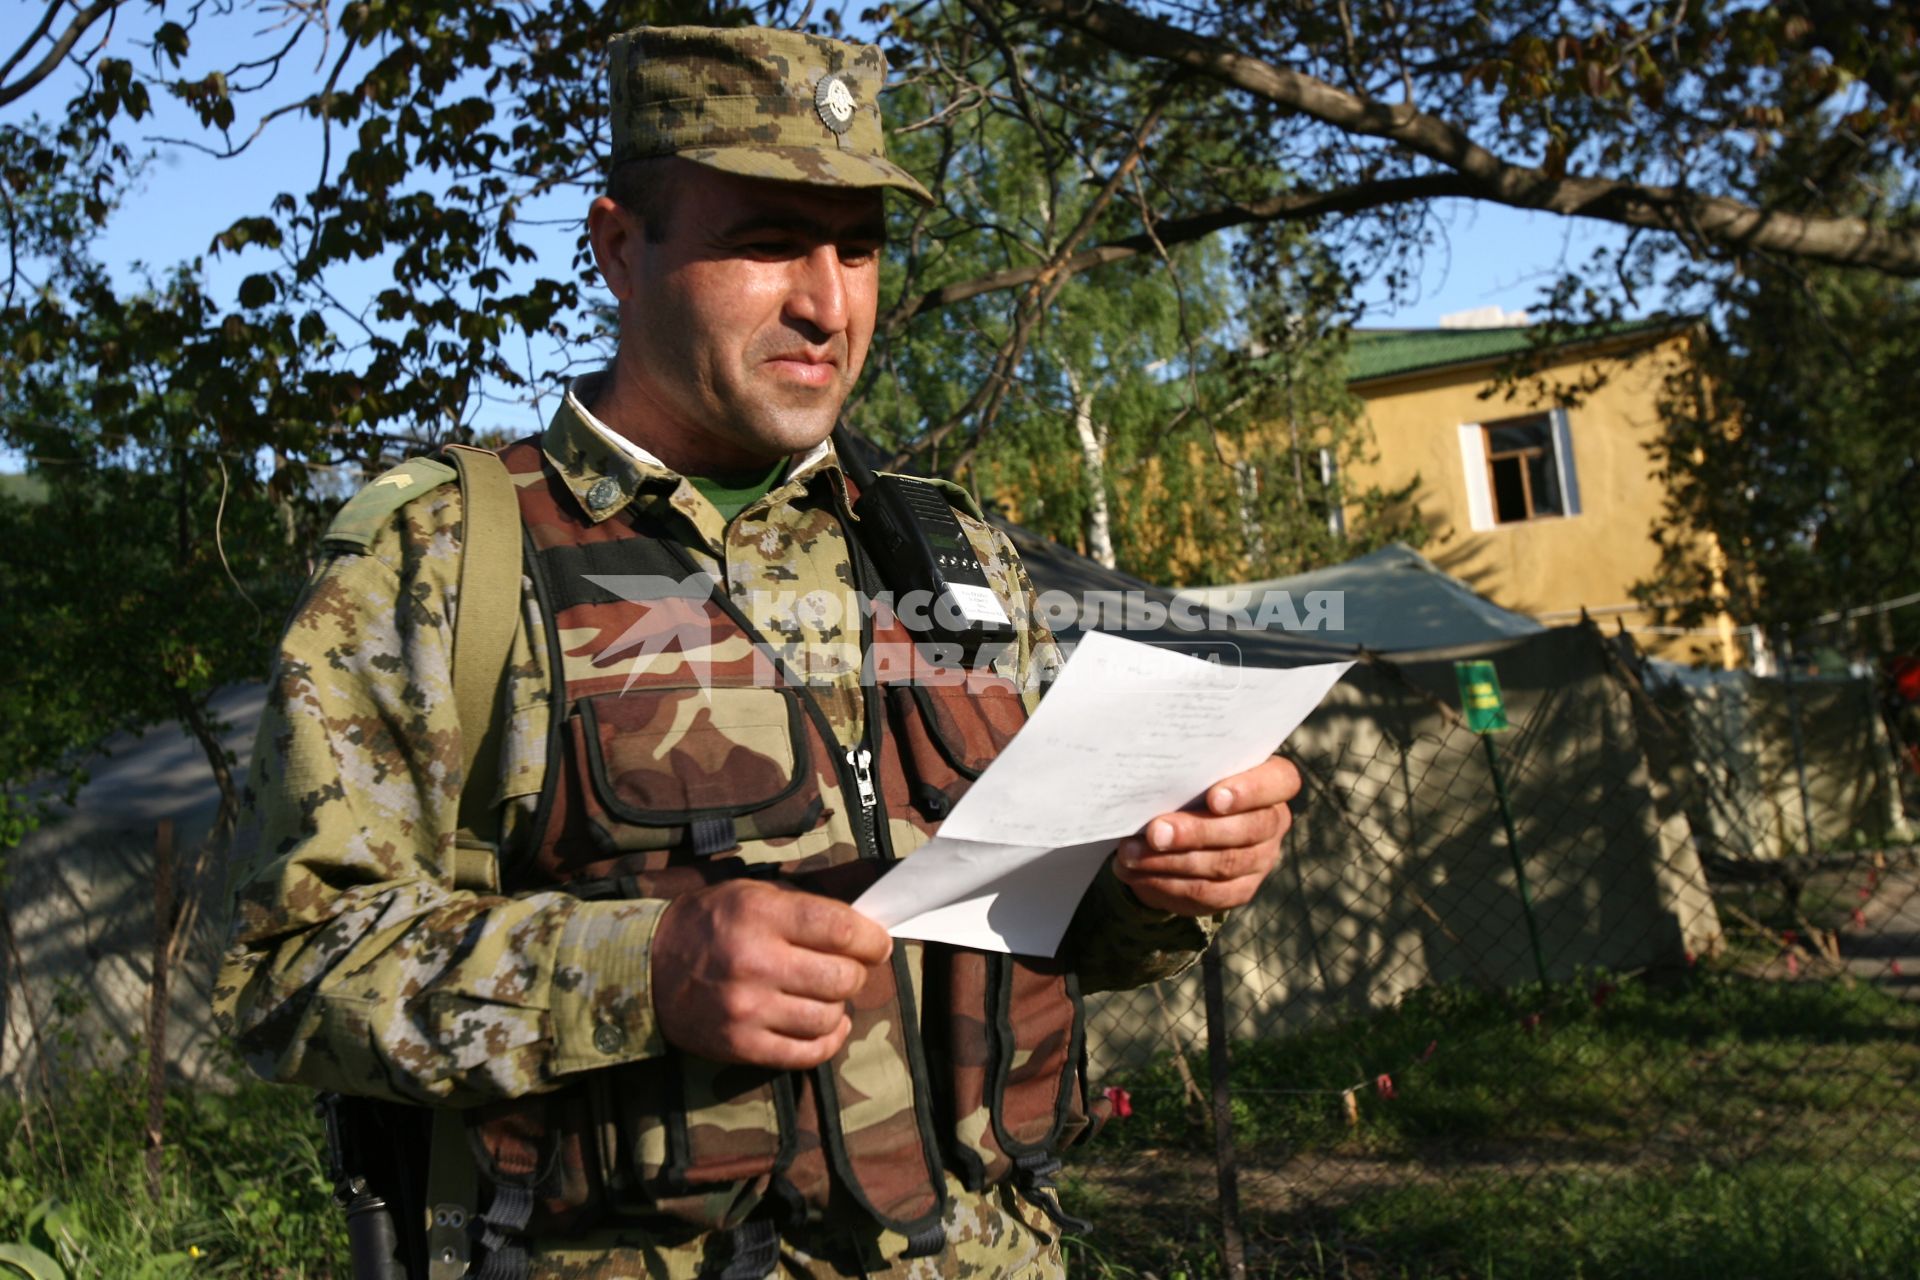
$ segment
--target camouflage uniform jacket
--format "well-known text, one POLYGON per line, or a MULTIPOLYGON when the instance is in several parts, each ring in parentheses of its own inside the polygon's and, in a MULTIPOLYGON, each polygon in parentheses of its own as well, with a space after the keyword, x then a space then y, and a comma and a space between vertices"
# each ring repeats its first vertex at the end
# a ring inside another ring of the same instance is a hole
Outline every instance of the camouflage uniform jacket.
MULTIPOLYGON (((292 616, 277 657, 248 782, 252 849, 234 866, 235 912, 214 999, 254 1071, 271 1080, 420 1103, 465 1106, 557 1088, 570 1075, 657 1055, 665 1046, 654 1018, 647 959, 663 900, 583 900, 559 891, 504 897, 452 884, 461 749, 448 666, 460 559, 459 487, 444 483, 399 503, 358 554, 335 554, 320 567, 292 616)), ((845 481, 829 445, 796 461, 785 480, 727 524, 692 484, 601 427, 571 390, 540 443, 580 506, 598 521, 635 502, 664 504, 678 519, 686 550, 804 673, 843 743, 859 740, 862 715, 858 615, 835 611, 821 593, 844 600, 852 577, 838 524, 819 515, 846 501, 845 481)), ((892 1275, 1056 1275, 1060 1256, 1050 1220, 1006 1187, 970 1194, 953 1181, 946 1254, 895 1263, 905 1241, 854 1222, 786 1239, 782 1266, 797 1274, 832 1274, 850 1264, 892 1275)), ((1184 969, 1207 939, 1200 923, 1143 909, 1108 871, 1095 881, 1064 943, 1087 991, 1136 986, 1184 969)), ((548 764, 551 658, 532 585, 523 582, 523 618, 510 654, 500 783, 504 843, 526 839, 548 764)), ((535 1277, 695 1276, 707 1242, 608 1233, 536 1243, 535 1277)), ((1033 590, 1006 537, 965 512, 961 520, 1022 638, 1001 661, 1031 701, 1059 659, 1053 639, 1035 619, 1033 590)))

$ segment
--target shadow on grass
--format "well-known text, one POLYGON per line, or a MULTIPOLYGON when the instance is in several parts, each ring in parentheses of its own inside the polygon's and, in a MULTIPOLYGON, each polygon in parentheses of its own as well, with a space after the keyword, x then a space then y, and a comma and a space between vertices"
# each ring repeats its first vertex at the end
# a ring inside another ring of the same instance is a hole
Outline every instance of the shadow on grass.
MULTIPOLYGON (((1644 1174, 1552 1173, 1527 1179, 1495 1175, 1372 1189, 1339 1204, 1275 1209, 1250 1198, 1244 1217, 1251 1277, 1382 1280, 1752 1280, 1910 1280, 1920 1249, 1920 1215, 1910 1177, 1903 1197, 1863 1198, 1843 1168, 1812 1172, 1800 1165, 1756 1162, 1732 1170, 1708 1167, 1644 1174)), ((1113 1196, 1095 1187, 1090 1196, 1094 1230, 1075 1244, 1071 1271, 1080 1277, 1186 1273, 1192 1280, 1219 1275, 1218 1236, 1209 1206, 1172 1207, 1113 1196)))
MULTIPOLYGON (((1659 985, 1594 976, 1578 983, 1500 993, 1453 986, 1412 993, 1397 1007, 1277 1041, 1234 1045, 1232 1109, 1254 1276, 1431 1278, 1666 1277, 1707 1279, 1920 1276, 1920 1008, 1868 983, 1776 983, 1700 971, 1659 985)), ((1069 1205, 1100 1224, 1080 1247, 1081 1274, 1218 1275, 1210 1122, 1170 1059, 1116 1083, 1129 1090, 1134 1114, 1073 1158, 1069 1205)), ((1205 1058, 1188 1063, 1188 1075, 1206 1079, 1205 1058)))
MULTIPOLYGON (((1660 986, 1595 976, 1580 983, 1493 993, 1455 985, 1410 993, 1397 1007, 1274 1041, 1242 1042, 1232 1048, 1234 1133, 1244 1155, 1280 1158, 1310 1151, 1397 1151, 1413 1157, 1443 1144, 1584 1140, 1600 1142, 1694 1139, 1709 1153, 1777 1127, 1773 1111, 1784 1104, 1811 1120, 1821 1111, 1863 1107, 1920 1121, 1920 1100, 1899 1084, 1920 1068, 1920 1009, 1866 983, 1774 983, 1723 975, 1694 975, 1660 986)), ((1146 1149, 1211 1150, 1211 1125, 1182 1080, 1181 1063, 1169 1058, 1113 1082, 1129 1091, 1134 1115, 1103 1134, 1092 1160, 1106 1162, 1146 1149)), ((1187 1075, 1204 1077, 1204 1062, 1188 1062, 1187 1075)))

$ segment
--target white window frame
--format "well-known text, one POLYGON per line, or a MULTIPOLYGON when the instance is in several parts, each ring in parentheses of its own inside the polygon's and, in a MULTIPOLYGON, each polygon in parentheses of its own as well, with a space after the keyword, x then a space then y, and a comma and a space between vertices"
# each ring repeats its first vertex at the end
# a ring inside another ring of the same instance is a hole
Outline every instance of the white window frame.
POLYGON ((1503 524, 1496 520, 1489 481, 1485 439, 1486 422, 1460 423, 1458 430, 1468 503, 1469 526, 1473 532, 1487 532, 1530 524, 1539 519, 1563 519, 1578 516, 1582 510, 1571 438, 1570 419, 1567 409, 1557 407, 1547 411, 1564 513, 1558 516, 1532 518, 1503 524))
POLYGON ((1549 413, 1564 514, 1562 518, 1571 518, 1582 514, 1577 475, 1570 432, 1569 412, 1563 408, 1554 408, 1549 413))
POLYGON ((1500 527, 1494 517, 1485 450, 1483 425, 1476 422, 1463 424, 1458 427, 1461 453, 1465 477, 1470 528, 1476 532, 1488 532, 1500 527))

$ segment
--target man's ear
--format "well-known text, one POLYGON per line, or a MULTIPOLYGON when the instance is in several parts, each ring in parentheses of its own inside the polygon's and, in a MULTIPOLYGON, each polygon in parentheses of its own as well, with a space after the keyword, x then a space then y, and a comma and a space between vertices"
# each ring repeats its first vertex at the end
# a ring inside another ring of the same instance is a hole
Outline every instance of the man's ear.
POLYGON ((591 202, 587 217, 589 237, 597 264, 610 290, 618 301, 625 302, 634 292, 637 255, 643 242, 643 228, 639 218, 610 197, 603 195, 591 202))

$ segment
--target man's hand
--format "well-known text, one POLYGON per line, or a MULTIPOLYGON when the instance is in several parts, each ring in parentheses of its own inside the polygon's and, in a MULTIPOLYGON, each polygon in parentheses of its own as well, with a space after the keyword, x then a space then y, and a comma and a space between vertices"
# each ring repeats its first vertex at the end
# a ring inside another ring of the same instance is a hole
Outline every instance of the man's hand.
POLYGON ((844 1003, 864 985, 868 967, 886 961, 892 942, 884 928, 836 900, 756 881, 731 881, 676 898, 659 920, 651 950, 653 1000, 662 1035, 675 1046, 711 1060, 797 1070, 823 1063, 837 1051, 851 1027, 844 1003))
POLYGON ((1214 784, 1204 796, 1206 813, 1176 812, 1156 817, 1141 834, 1121 842, 1114 860, 1115 873, 1146 906, 1187 916, 1205 916, 1249 902, 1279 859, 1280 842, 1292 822, 1286 803, 1300 791, 1301 781, 1294 764, 1276 756, 1253 769, 1214 784))

